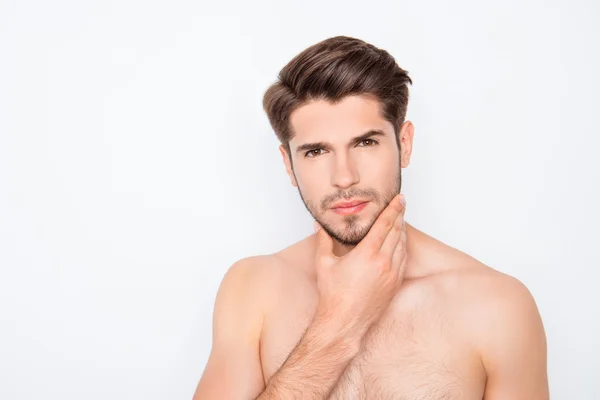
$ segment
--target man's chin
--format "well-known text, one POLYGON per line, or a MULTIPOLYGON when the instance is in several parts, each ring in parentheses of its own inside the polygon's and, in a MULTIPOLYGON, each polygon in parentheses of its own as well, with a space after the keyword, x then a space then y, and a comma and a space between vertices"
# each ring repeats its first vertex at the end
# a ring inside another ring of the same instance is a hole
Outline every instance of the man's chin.
POLYGON ((366 235, 369 229, 365 227, 360 227, 340 229, 333 228, 327 225, 322 224, 323 227, 328 234, 335 240, 341 244, 347 246, 356 246, 366 235))

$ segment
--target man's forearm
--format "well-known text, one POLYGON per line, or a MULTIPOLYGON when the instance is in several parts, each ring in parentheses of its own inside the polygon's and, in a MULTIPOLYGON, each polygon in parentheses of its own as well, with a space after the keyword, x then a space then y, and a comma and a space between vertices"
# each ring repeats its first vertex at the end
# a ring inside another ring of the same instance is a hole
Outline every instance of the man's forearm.
POLYGON ((328 398, 331 392, 348 364, 358 353, 360 346, 362 334, 353 330, 345 329, 341 325, 331 321, 325 316, 318 316, 311 324, 301 339, 280 368, 269 381, 266 388, 255 400, 288 399, 298 398, 320 400, 328 398))

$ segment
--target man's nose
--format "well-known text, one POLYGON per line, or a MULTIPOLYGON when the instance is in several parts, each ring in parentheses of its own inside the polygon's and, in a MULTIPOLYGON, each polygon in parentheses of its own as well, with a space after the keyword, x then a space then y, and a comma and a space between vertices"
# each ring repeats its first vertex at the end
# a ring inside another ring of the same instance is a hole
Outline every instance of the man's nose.
POLYGON ((359 182, 359 176, 358 171, 351 158, 347 155, 343 155, 339 156, 336 156, 334 162, 331 184, 336 187, 343 189, 345 189, 359 182))

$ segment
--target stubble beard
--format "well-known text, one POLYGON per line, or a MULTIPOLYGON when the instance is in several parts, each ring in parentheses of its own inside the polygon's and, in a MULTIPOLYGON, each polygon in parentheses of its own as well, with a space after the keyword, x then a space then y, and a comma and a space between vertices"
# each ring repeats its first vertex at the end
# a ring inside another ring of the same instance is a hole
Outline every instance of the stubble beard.
POLYGON ((333 195, 328 196, 321 201, 319 207, 310 201, 306 201, 303 196, 299 184, 297 187, 301 198, 307 210, 312 216, 332 238, 341 244, 347 246, 356 246, 368 233, 374 223, 393 198, 400 192, 402 184, 401 168, 399 168, 395 178, 391 184, 391 188, 384 193, 383 195, 374 189, 362 189, 352 188, 345 192, 340 190, 333 195), (343 217, 345 226, 340 230, 333 227, 323 220, 322 216, 327 211, 331 204, 339 200, 355 198, 356 197, 370 199, 374 204, 378 206, 378 210, 367 224, 360 224, 361 217, 358 215, 348 215, 343 217))

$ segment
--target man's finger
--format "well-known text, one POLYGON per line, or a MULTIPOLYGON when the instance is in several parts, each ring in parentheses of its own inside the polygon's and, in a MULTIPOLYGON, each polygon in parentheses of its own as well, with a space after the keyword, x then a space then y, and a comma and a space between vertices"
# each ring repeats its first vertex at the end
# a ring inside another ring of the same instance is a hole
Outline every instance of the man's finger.
POLYGON ((398 243, 401 238, 402 232, 402 227, 404 222, 403 215, 402 211, 397 217, 392 228, 391 228, 382 245, 380 251, 387 259, 391 260, 395 249, 398 243))
POLYGON ((406 223, 403 217, 402 222, 401 233, 400 238, 394 250, 392 257, 392 268, 398 269, 400 280, 404 276, 406 264, 407 251, 406 246, 406 223))
POLYGON ((364 246, 375 249, 380 249, 390 231, 393 226, 396 219, 403 209, 404 207, 401 202, 401 194, 395 196, 384 210, 379 216, 368 233, 358 246, 364 246))

